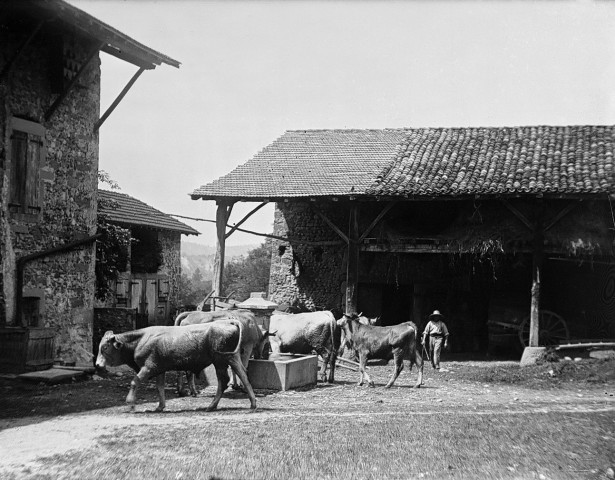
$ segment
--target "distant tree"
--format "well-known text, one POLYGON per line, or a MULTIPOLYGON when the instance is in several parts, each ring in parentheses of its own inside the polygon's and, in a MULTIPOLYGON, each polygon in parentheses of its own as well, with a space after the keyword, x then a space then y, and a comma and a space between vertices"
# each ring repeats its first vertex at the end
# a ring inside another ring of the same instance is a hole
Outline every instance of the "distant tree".
POLYGON ((268 239, 258 247, 248 252, 247 257, 242 257, 225 265, 223 276, 223 289, 224 295, 228 295, 232 293, 232 298, 239 301, 245 300, 249 297, 251 292, 267 292, 269 283, 269 279, 271 259, 271 241, 268 239))
POLYGON ((179 296, 180 304, 184 306, 196 305, 204 299, 206 295, 210 293, 212 286, 212 280, 205 280, 198 267, 189 278, 187 274, 181 274, 179 285, 179 296))

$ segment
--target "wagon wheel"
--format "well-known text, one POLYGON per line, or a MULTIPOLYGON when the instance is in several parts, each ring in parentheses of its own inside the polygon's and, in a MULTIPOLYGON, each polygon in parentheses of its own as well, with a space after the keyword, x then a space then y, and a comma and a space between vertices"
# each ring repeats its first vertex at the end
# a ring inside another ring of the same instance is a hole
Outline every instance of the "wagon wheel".
MULTIPOLYGON (((545 346, 558 345, 565 341, 569 341, 569 332, 566 323, 562 317, 554 312, 546 310, 540 310, 539 315, 539 346, 545 346)), ((530 317, 526 317, 522 322, 519 328, 519 338, 523 347, 529 346, 530 317)))

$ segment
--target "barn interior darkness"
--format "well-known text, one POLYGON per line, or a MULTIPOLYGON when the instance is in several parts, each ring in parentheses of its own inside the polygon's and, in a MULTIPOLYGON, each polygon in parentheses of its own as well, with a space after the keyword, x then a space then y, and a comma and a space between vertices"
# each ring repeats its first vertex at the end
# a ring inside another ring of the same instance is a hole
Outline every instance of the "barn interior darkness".
MULTIPOLYGON (((366 243, 387 247, 368 249, 360 253, 358 300, 358 310, 369 317, 380 317, 380 325, 391 325, 413 320, 422 332, 430 313, 437 309, 445 315, 451 335, 451 348, 456 352, 519 353, 522 349, 519 331, 524 320, 529 320, 532 279, 532 256, 526 248, 514 253, 478 255, 471 251, 451 253, 452 249, 445 246, 439 254, 438 249, 446 245, 464 246, 464 234, 459 225, 485 222, 487 209, 471 202, 406 202, 397 204, 366 239, 366 243), (407 253, 406 245, 423 247, 421 252, 407 253), (502 328, 502 323, 512 326, 502 328)), ((564 322, 567 336, 576 339, 601 339, 615 336, 613 321, 615 317, 615 265, 610 258, 575 258, 560 254, 546 257, 542 271, 540 308, 564 322)), ((362 210, 362 222, 368 222, 378 214, 367 205, 362 210)))

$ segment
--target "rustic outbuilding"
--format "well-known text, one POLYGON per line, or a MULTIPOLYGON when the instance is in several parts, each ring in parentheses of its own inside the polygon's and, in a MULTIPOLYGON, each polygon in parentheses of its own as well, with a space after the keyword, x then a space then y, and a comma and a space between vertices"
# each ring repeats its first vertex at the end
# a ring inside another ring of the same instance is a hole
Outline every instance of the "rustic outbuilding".
POLYGON ((126 254, 125 269, 114 283, 111 295, 103 302, 97 302, 97 307, 130 309, 135 315, 135 329, 147 326, 172 324, 172 318, 179 305, 179 283, 181 275, 181 235, 199 235, 198 231, 174 218, 135 198, 119 192, 99 189, 99 215, 104 215, 107 222, 129 229, 133 240, 126 254))
POLYGON ((74 363, 91 363, 95 279, 94 266, 97 219, 97 192, 99 153, 99 128, 142 73, 164 63, 179 68, 179 62, 147 47, 62 0, 22 0, 2 3, 0 7, 0 340, 0 369, 12 371, 43 368, 56 360, 74 363), (137 66, 137 72, 105 113, 100 116, 100 51, 137 66))
MULTIPOLYGON (((615 198, 615 127, 582 125, 479 128, 414 128, 371 130, 290 130, 231 173, 192 191, 192 199, 216 200, 219 254, 224 257, 224 240, 233 229, 227 223, 234 202, 276 202, 269 294, 272 301, 300 310, 353 311, 379 317, 383 326, 413 320, 422 327, 431 311, 439 309, 447 318, 454 351, 483 351, 498 347, 518 348, 571 340, 615 338, 615 218, 612 203, 615 198)), ((220 292, 220 279, 213 285, 220 292)))

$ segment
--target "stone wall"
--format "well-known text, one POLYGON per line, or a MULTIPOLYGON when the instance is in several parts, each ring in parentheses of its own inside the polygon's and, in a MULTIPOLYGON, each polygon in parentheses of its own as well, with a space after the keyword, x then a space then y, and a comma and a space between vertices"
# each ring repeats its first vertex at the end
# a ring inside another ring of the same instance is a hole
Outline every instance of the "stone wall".
MULTIPOLYGON (((22 322, 15 318, 15 268, 18 257, 60 246, 93 235, 96 230, 96 199, 98 160, 98 134, 92 131, 100 111, 100 62, 97 56, 91 61, 79 80, 49 120, 45 120, 45 114, 58 96, 51 80, 58 68, 62 71, 62 55, 58 53, 58 37, 50 38, 43 28, 18 59, 6 81, 0 84, 0 229, 0 257, 3 263, 0 278, 0 321, 8 325, 17 325, 22 322), (22 215, 10 209, 8 202, 11 169, 10 142, 12 117, 19 117, 39 124, 45 128, 44 147, 47 151, 40 169, 41 195, 41 209, 39 215, 22 215)), ((94 244, 89 244, 68 252, 53 254, 27 264, 24 273, 24 296, 39 296, 41 316, 39 326, 56 328, 56 356, 58 360, 81 363, 91 361, 94 288, 94 244)), ((22 43, 29 32, 19 32, 5 29, 0 32, 0 66, 4 64, 22 43)), ((77 37, 64 33, 60 46, 69 46, 74 62, 82 62, 92 47, 77 37)))
MULTIPOLYGON (((300 311, 333 310, 339 313, 343 310, 345 267, 344 256, 347 248, 338 236, 312 209, 308 203, 276 204, 274 220, 274 235, 285 237, 292 234, 293 241, 288 242, 273 240, 269 293, 269 298, 282 307, 287 306, 300 311), (333 242, 340 241, 340 245, 308 245, 299 243, 303 240, 309 242, 333 242)), ((346 224, 343 219, 345 212, 341 209, 326 214, 338 224, 346 224)))
POLYGON ((181 274, 181 235, 179 232, 161 231, 159 234, 159 240, 162 246, 163 256, 163 263, 159 270, 159 273, 167 275, 169 280, 169 294, 168 298, 170 315, 176 311, 179 305, 179 285, 181 274))

